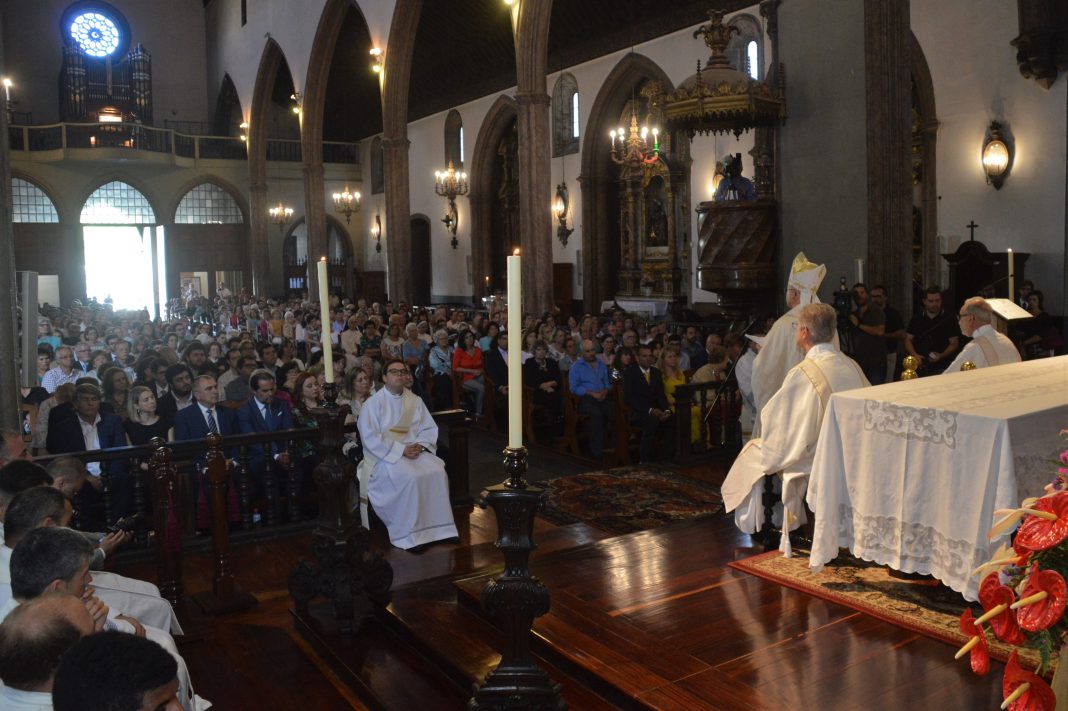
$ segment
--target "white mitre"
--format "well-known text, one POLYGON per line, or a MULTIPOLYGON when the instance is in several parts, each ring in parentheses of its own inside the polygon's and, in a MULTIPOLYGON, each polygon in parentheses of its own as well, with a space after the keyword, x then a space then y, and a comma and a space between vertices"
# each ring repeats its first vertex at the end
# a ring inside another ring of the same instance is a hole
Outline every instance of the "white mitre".
POLYGON ((799 252, 793 261, 788 281, 787 289, 796 289, 800 295, 800 304, 820 303, 817 292, 827 272, 825 265, 818 265, 808 260, 803 252, 799 252))

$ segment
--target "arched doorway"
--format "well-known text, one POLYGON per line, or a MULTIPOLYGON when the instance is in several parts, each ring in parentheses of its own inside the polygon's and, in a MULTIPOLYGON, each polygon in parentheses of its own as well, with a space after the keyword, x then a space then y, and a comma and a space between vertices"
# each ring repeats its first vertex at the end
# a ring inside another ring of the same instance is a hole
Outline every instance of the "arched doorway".
POLYGON ((472 282, 475 302, 487 292, 505 288, 506 274, 505 258, 519 242, 518 225, 519 220, 517 154, 517 108, 515 100, 508 96, 500 96, 490 109, 479 130, 471 163, 472 184, 469 197, 472 217, 472 282))
MULTIPOLYGON (((83 204, 79 221, 82 226, 82 237, 85 260, 86 296, 103 304, 111 304, 115 310, 147 310, 150 315, 159 315, 168 298, 166 282, 166 248, 163 228, 158 226, 155 211, 143 193, 124 181, 112 180, 101 185, 90 194, 83 204)), ((197 293, 205 294, 201 288, 197 293)))
MULTIPOLYGON (((351 296, 353 292, 353 255, 350 241, 347 234, 339 222, 327 214, 325 218, 327 229, 327 254, 316 257, 326 256, 328 263, 328 280, 330 292, 344 296, 351 296)), ((308 290, 308 272, 309 249, 308 230, 306 221, 302 216, 290 229, 284 239, 282 248, 286 293, 290 296, 300 296, 308 290)))
POLYGON ((431 232, 429 219, 422 215, 416 215, 411 218, 411 233, 412 237, 411 256, 411 269, 413 280, 413 293, 412 297, 413 305, 425 306, 431 304, 432 258, 430 237, 431 232))
POLYGON ((582 166, 579 181, 582 188, 582 204, 584 300, 587 310, 597 310, 603 301, 614 298, 618 285, 617 276, 620 264, 619 243, 619 228, 618 168, 612 160, 608 132, 619 125, 620 117, 642 85, 649 80, 659 81, 664 91, 671 91, 673 86, 665 72, 649 58, 632 52, 624 56, 608 75, 592 105, 582 149, 582 166))
POLYGON ((198 178, 181 192, 167 234, 167 282, 172 291, 195 277, 199 281, 202 295, 213 297, 224 284, 233 295, 251 287, 246 249, 248 228, 247 209, 242 206, 238 191, 217 178, 198 178))

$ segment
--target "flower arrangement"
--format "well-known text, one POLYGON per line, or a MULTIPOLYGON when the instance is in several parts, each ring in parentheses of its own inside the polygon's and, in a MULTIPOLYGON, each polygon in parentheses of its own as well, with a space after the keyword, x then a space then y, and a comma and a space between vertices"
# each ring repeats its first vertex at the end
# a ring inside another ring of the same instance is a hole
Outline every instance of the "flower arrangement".
MULTIPOLYGON (((987 627, 1001 641, 1011 646, 1037 649, 1041 659, 1038 669, 1032 672, 1022 668, 1015 649, 1007 660, 1002 684, 1005 700, 1000 708, 1012 711, 1049 711, 1068 707, 1068 698, 1057 699, 1053 688, 1064 688, 1062 675, 1068 676, 1068 619, 1065 615, 1068 586, 1068 454, 1068 448, 1059 454, 1057 474, 1042 497, 1025 499, 1019 509, 996 512, 1000 517, 988 534, 991 539, 1001 535, 1021 523, 1010 548, 1005 546, 975 571, 975 576, 985 573, 979 589, 979 600, 985 612, 975 619, 971 610, 965 610, 960 619, 960 629, 970 640, 955 654, 958 659, 968 653, 972 670, 980 676, 988 672, 987 627), (1052 688, 1044 678, 1054 657, 1059 657, 1052 688)), ((1061 430, 1061 437, 1068 435, 1068 430, 1061 430)))

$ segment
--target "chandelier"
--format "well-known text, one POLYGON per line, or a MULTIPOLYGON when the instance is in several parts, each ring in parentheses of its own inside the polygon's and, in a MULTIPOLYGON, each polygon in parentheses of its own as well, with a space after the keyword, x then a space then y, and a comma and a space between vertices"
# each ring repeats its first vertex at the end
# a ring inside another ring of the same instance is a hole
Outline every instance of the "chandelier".
POLYGON ((445 224, 446 228, 452 235, 451 244, 453 248, 457 248, 458 242, 456 235, 458 224, 458 214, 456 209, 455 198, 467 194, 469 189, 467 174, 463 172, 457 172, 451 160, 447 167, 447 171, 435 171, 435 191, 437 195, 444 197, 448 200, 449 208, 442 220, 445 224))
POLYGON ((284 229, 292 217, 294 212, 292 208, 285 206, 280 199, 278 205, 269 209, 269 214, 272 222, 278 226, 280 232, 284 229))
POLYGON ((333 199, 335 211, 340 214, 344 214, 346 221, 346 225, 350 223, 352 213, 360 211, 361 194, 358 192, 350 192, 347 183, 342 193, 333 193, 333 199))
POLYGON ((639 128, 637 113, 632 102, 631 117, 629 135, 625 133, 623 127, 610 131, 612 160, 619 165, 633 164, 633 165, 655 163, 659 156, 659 129, 655 127, 651 129, 644 125, 639 128), (652 138, 649 142, 650 133, 652 138))

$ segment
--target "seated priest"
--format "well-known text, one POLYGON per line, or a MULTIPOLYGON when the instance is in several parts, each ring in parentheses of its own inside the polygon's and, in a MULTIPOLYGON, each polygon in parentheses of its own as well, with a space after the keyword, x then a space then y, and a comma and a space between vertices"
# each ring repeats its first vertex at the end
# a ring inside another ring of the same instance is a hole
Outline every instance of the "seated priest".
POLYGON ((735 511, 735 522, 743 532, 754 533, 760 529, 764 519, 762 506, 763 480, 766 475, 782 472, 782 492, 783 520, 780 549, 787 557, 792 554, 788 533, 805 522, 804 501, 807 483, 824 414, 831 394, 870 385, 857 363, 843 354, 831 341, 836 333, 837 315, 831 305, 807 304, 800 309, 795 332, 796 345, 805 355, 803 360, 789 371, 780 389, 771 398, 760 414, 764 426, 762 437, 751 440, 737 457, 726 478, 722 490, 726 512, 735 511))
POLYGON ((422 400, 405 387, 409 377, 409 368, 401 361, 387 362, 383 370, 385 387, 364 402, 357 422, 365 458, 359 463, 360 511, 364 525, 368 526, 367 505, 368 500, 387 529, 390 540, 394 546, 417 553, 423 552, 429 544, 439 541, 458 541, 458 536, 451 509, 448 482, 443 460, 435 456, 439 429, 422 400))
MULTIPOLYGON (((757 414, 752 437, 759 437, 762 430, 760 413, 773 395, 779 390, 789 370, 802 361, 805 355, 797 345, 795 336, 800 308, 811 303, 820 303, 817 293, 826 272, 826 267, 809 261, 803 252, 798 252, 792 264, 786 291, 786 300, 789 311, 774 322, 766 336, 763 345, 753 364, 751 385, 757 414)), ((839 344, 837 330, 834 330, 832 339, 837 351, 839 344)))
POLYGON ((1010 338, 996 331, 992 324, 993 311, 991 305, 981 297, 973 297, 966 300, 959 311, 959 326, 963 335, 973 339, 966 345, 943 373, 959 372, 965 362, 970 362, 977 368, 989 367, 1021 361, 1021 356, 1010 338))

